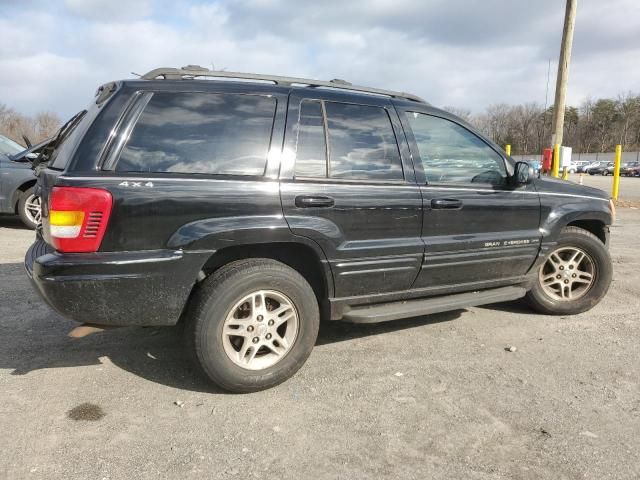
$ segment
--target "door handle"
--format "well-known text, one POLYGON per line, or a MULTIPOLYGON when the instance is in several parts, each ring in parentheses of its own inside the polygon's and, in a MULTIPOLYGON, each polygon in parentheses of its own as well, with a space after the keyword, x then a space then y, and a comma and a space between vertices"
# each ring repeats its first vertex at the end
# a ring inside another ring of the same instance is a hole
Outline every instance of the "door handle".
POLYGON ((463 205, 462 200, 454 199, 442 198, 444 199, 431 199, 431 209, 461 209, 463 205))
POLYGON ((300 195, 295 198, 295 205, 300 208, 318 208, 322 207, 326 208, 333 207, 335 203, 334 199, 330 197, 326 196, 316 196, 300 195))

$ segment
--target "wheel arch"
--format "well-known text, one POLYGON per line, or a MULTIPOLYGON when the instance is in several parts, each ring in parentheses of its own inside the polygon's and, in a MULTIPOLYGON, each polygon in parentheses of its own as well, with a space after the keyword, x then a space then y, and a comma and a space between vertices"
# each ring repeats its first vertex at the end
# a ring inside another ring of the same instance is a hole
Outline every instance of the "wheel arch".
POLYGON ((592 219, 586 218, 569 222, 566 226, 569 227, 575 227, 580 228, 589 232, 595 235, 603 244, 608 245, 608 230, 605 222, 600 219, 592 219))
POLYGON ((18 213, 18 205, 20 198, 20 196, 30 188, 35 186, 37 179, 33 178, 35 179, 30 179, 20 184, 14 191, 12 195, 11 204, 13 209, 16 214, 18 213))
POLYGON ((233 261, 250 258, 266 258, 282 262, 300 273, 311 285, 319 301, 333 295, 333 280, 328 262, 312 247, 305 243, 293 241, 286 242, 260 243, 237 245, 222 248, 211 255, 202 267, 203 278, 207 277, 223 266, 233 261))

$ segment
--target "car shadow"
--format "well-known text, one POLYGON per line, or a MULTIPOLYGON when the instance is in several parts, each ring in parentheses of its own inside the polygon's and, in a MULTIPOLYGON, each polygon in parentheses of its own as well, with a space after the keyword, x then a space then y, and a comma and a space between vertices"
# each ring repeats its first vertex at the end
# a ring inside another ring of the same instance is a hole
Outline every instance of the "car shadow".
POLYGON ((24 225, 18 215, 6 214, 0 214, 0 228, 6 228, 24 230, 29 230, 29 228, 24 225))
POLYGON ((346 341, 408 329, 454 320, 460 317, 464 309, 461 309, 452 311, 397 320, 380 323, 362 324, 358 324, 339 321, 327 321, 321 322, 316 346, 346 341))
POLYGON ((521 314, 531 314, 532 310, 526 303, 523 299, 493 304, 486 305, 475 307, 476 308, 485 309, 493 311, 497 311, 501 312, 521 314))
MULTIPOLYGON (((108 368, 109 364, 152 382, 180 389, 216 394, 226 393, 213 385, 194 368, 185 352, 182 339, 183 327, 129 327, 113 328, 78 339, 68 337, 68 333, 79 324, 63 318, 44 304, 30 285, 20 263, 0 264, 0 285, 6 286, 0 290, 0 361, 0 369, 9 369, 11 375, 26 375, 38 370, 96 366, 108 368)), ((449 312, 377 324, 352 324, 341 322, 322 322, 316 346, 352 341, 360 338, 450 321, 458 318, 463 310, 449 312)))

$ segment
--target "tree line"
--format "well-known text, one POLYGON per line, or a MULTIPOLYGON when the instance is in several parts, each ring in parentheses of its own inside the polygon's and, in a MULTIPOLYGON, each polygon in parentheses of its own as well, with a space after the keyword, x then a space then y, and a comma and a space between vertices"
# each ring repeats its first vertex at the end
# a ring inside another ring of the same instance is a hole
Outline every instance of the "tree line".
MULTIPOLYGON (((624 151, 635 151, 640 149, 640 95, 628 93, 619 95, 615 98, 586 99, 578 107, 566 106, 563 137, 563 145, 572 147, 575 153, 609 152, 615 150, 615 145, 621 144, 624 151)), ((544 148, 549 147, 552 131, 553 106, 546 109, 538 103, 527 103, 519 105, 511 105, 501 103, 488 106, 483 113, 473 114, 468 110, 452 107, 443 107, 448 111, 462 117, 500 145, 511 144, 512 154, 525 155, 540 154, 544 148)))
POLYGON ((40 112, 33 116, 24 115, 5 105, 0 102, 0 134, 25 146, 27 145, 24 137, 27 137, 34 145, 54 135, 61 125, 61 120, 59 116, 54 113, 45 111, 40 112))

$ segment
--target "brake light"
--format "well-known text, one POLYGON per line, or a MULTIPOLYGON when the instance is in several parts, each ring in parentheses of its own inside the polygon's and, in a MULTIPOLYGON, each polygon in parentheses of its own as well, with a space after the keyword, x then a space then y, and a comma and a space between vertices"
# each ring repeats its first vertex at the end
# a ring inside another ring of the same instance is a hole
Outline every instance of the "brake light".
POLYGON ((110 191, 94 188, 72 187, 54 187, 51 193, 48 219, 49 231, 52 245, 56 250, 69 253, 94 252, 98 250, 105 232, 111 211, 113 199, 110 191))

